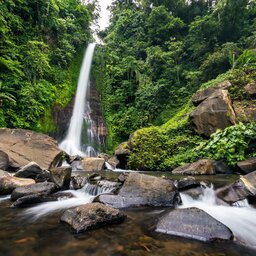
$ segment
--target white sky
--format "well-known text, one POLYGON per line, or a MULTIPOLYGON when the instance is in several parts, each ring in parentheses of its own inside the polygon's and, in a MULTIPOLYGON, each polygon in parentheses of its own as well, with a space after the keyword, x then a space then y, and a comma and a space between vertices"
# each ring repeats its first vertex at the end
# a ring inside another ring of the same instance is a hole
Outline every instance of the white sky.
POLYGON ((100 30, 102 30, 108 26, 109 21, 109 17, 110 13, 107 9, 107 7, 111 4, 112 0, 99 0, 99 5, 100 3, 101 9, 99 23, 100 30))

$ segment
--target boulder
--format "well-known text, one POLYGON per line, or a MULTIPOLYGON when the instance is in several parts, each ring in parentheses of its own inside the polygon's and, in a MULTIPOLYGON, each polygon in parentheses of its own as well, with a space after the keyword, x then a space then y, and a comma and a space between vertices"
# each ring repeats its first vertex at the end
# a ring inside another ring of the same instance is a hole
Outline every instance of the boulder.
POLYGON ((3 195, 12 193, 13 190, 19 187, 25 186, 33 184, 35 184, 35 182, 33 179, 29 179, 21 178, 10 176, 5 176, 0 178, 0 195, 3 195))
POLYGON ((70 185, 70 184, 72 169, 71 167, 59 167, 55 168, 52 168, 50 171, 50 180, 56 184, 59 188, 64 189, 68 189, 70 185))
POLYGON ((130 149, 127 142, 123 142, 125 143, 122 143, 116 148, 115 153, 115 157, 118 161, 118 165, 117 163, 116 168, 118 168, 125 169, 127 165, 128 159, 128 157, 130 153, 130 149))
POLYGON ((11 199, 14 201, 18 199, 19 198, 30 195, 37 194, 44 195, 48 195, 56 191, 57 189, 57 187, 55 183, 49 182, 41 182, 43 183, 38 183, 25 186, 14 189, 11 195, 11 199))
POLYGON ((201 135, 209 136, 213 133, 218 129, 223 129, 234 124, 236 120, 236 116, 232 106, 230 97, 227 90, 221 90, 217 90, 210 96, 199 105, 192 113, 190 117, 195 132, 201 135))
POLYGON ((8 169, 9 165, 9 158, 8 153, 7 155, 4 151, 0 150, 0 169, 4 171, 6 171, 8 169))
POLYGON ((83 232, 88 231, 86 230, 98 228, 103 226, 116 223, 120 223, 124 221, 125 217, 119 210, 110 207, 99 203, 92 203, 84 205, 71 209, 66 210, 62 216, 61 221, 66 223, 70 225, 76 233, 83 232))
POLYGON ((12 175, 8 172, 4 171, 0 169, 0 178, 8 176, 10 176, 12 175))
POLYGON ((172 206, 178 204, 181 200, 176 188, 171 180, 166 180, 162 178, 152 176, 138 173, 129 173, 129 174, 124 183, 123 187, 119 191, 118 195, 103 195, 99 196, 99 201, 104 203, 115 208, 121 208, 151 206, 172 206))
POLYGON ((70 189, 72 189, 76 190, 80 189, 85 186, 86 183, 88 183, 88 181, 86 177, 83 177, 79 175, 75 176, 72 176, 70 182, 70 189))
POLYGON ((200 187, 200 181, 197 180, 193 177, 188 177, 181 179, 177 181, 176 187, 177 187, 179 191, 181 191, 191 188, 200 187))
POLYGON ((256 100, 248 100, 245 99, 241 100, 234 100, 232 106, 233 104, 233 108, 236 114, 236 118, 237 122, 241 122, 246 123, 251 122, 256 120, 256 100))
POLYGON ((227 164, 226 165, 224 161, 214 161, 214 165, 216 173, 219 174, 234 174, 233 168, 232 170, 227 164))
POLYGON ((49 174, 45 171, 41 169, 41 168, 38 164, 34 162, 30 162, 30 163, 21 168, 21 169, 14 174, 15 177, 26 178, 32 178, 36 180, 37 181, 43 181, 49 178, 49 174))
POLYGON ((249 196, 251 196, 255 197, 256 195, 256 171, 255 171, 243 176, 239 176, 241 178, 232 184, 219 189, 216 192, 217 197, 227 203, 232 204, 238 201, 243 200, 249 196))
POLYGON ((89 158, 84 158, 82 161, 82 166, 85 171, 102 171, 104 170, 105 160, 103 158, 91 157, 87 157, 89 158))
POLYGON ((202 241, 207 242, 218 240, 231 240, 233 237, 231 230, 223 224, 212 217, 208 214, 202 210, 195 208, 187 208, 185 209, 177 209, 169 211, 166 215, 162 216, 158 222, 155 229, 156 232, 165 233, 165 234, 177 236, 194 239, 202 241))
POLYGON ((214 165, 214 161, 209 159, 201 159, 196 162, 188 164, 185 165, 177 168, 172 171, 173 174, 192 175, 209 175, 216 174, 215 166, 214 165))
POLYGON ((109 158, 107 162, 114 168, 111 169, 115 169, 119 164, 119 161, 116 157, 116 156, 109 158))
POLYGON ((247 159, 243 161, 239 161, 237 164, 237 165, 242 172, 246 174, 247 174, 251 172, 256 171, 256 157, 252 157, 252 158, 247 159))
POLYGON ((256 83, 254 82, 247 84, 244 88, 245 91, 249 96, 254 97, 256 96, 256 83))
POLYGON ((222 89, 222 90, 227 89, 233 85, 228 81, 225 81, 215 86, 204 89, 196 92, 192 97, 192 101, 195 106, 197 106, 210 96, 217 91, 217 90, 222 89))
POLYGON ((9 155, 9 157, 13 159, 19 166, 24 166, 33 161, 37 163, 40 167, 47 170, 57 155, 61 152, 58 147, 58 145, 56 141, 50 137, 46 135, 27 130, 20 129, 16 129, 0 128, 0 148, 9 155))

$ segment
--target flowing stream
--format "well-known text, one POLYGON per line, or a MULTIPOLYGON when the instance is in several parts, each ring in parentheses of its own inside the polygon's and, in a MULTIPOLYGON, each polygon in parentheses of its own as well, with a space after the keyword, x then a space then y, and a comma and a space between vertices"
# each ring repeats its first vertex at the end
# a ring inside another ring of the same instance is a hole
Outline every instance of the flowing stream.
POLYGON ((95 156, 96 152, 94 148, 90 145, 93 141, 96 136, 93 131, 93 123, 90 116, 91 109, 87 98, 90 85, 89 79, 91 66, 94 52, 96 44, 91 42, 88 46, 85 54, 80 72, 78 83, 73 111, 67 135, 65 139, 60 143, 59 147, 67 153, 72 156, 76 155, 85 156, 95 156), (82 150, 81 143, 81 137, 84 121, 86 122, 87 130, 87 145, 82 150))
POLYGON ((251 247, 256 248, 256 209, 252 207, 248 204, 246 200, 241 201, 234 206, 228 206, 218 205, 213 187, 213 186, 204 189, 204 194, 198 199, 194 199, 187 195, 181 193, 181 196, 183 204, 180 208, 196 207, 203 210, 216 219, 221 222, 232 230, 236 241, 251 247))

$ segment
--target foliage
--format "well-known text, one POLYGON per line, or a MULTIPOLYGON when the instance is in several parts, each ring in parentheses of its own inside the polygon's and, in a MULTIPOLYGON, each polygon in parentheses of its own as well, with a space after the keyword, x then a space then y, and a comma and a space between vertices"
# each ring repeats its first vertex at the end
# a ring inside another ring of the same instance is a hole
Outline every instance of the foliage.
POLYGON ((246 151, 251 140, 256 140, 256 127, 255 123, 252 123, 245 125, 242 123, 238 124, 227 128, 223 131, 218 131, 211 135, 211 137, 209 141, 203 143, 199 148, 200 152, 202 152, 202 156, 211 158, 217 160, 225 160, 230 166, 234 166, 238 161, 244 160, 247 156, 246 151))

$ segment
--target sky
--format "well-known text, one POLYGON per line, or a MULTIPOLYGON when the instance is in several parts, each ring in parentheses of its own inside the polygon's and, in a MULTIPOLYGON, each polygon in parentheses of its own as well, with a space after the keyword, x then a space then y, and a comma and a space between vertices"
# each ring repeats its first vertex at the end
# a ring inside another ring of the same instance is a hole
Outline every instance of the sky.
POLYGON ((99 5, 100 3, 101 9, 99 23, 100 30, 102 30, 107 27, 109 21, 109 17, 110 13, 107 9, 107 5, 108 6, 111 4, 112 0, 99 0, 99 5))

